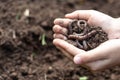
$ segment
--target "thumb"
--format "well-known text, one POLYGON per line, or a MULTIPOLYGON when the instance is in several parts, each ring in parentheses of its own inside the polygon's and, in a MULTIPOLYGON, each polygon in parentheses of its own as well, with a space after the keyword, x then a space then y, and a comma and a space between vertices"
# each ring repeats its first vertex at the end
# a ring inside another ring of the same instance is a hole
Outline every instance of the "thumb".
POLYGON ((83 64, 92 62, 102 60, 107 58, 108 56, 107 57, 108 53, 107 55, 108 52, 107 51, 108 49, 107 48, 107 46, 101 46, 103 45, 99 46, 96 48, 86 52, 80 53, 74 56, 74 60, 73 58, 74 63, 79 64, 83 64), (107 49, 107 50, 106 50, 104 49, 107 49))
POLYGON ((75 11, 71 13, 65 15, 66 18, 77 19, 81 19, 88 20, 91 15, 90 10, 79 10, 75 11))
MULTIPOLYGON (((74 63, 76 63, 76 64, 85 64, 85 63, 89 63, 97 59, 96 57, 97 55, 90 55, 91 54, 86 52, 85 53, 82 53, 75 56, 74 56, 74 59, 73 59, 74 63)), ((92 53, 91 53, 92 54, 92 53)))

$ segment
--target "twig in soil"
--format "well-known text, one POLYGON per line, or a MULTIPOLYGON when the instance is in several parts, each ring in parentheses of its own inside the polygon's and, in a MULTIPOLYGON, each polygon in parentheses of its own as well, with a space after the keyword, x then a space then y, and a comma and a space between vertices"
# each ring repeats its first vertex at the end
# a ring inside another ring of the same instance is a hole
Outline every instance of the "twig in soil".
POLYGON ((16 34, 14 30, 13 33, 13 39, 16 39, 16 34))
POLYGON ((44 79, 47 80, 47 74, 45 72, 44 77, 44 79))
POLYGON ((27 8, 24 12, 24 16, 29 17, 30 13, 30 10, 28 9, 27 8))
POLYGON ((36 54, 34 51, 30 56, 30 60, 33 61, 36 54))
POLYGON ((2 76, 0 76, 0 80, 4 80, 2 76))
POLYGON ((11 34, 12 32, 12 38, 15 39, 16 39, 16 34, 15 30, 11 29, 9 30, 11 34))
POLYGON ((23 15, 20 20, 21 21, 23 21, 30 16, 30 10, 28 9, 26 9, 23 14, 23 15))

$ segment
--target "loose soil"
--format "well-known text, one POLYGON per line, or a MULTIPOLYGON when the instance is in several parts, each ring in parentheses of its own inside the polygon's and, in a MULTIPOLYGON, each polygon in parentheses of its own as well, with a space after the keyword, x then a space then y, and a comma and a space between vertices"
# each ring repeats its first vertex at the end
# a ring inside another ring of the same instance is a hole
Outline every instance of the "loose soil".
POLYGON ((118 0, 63 0, 12 0, 0 0, 0 80, 79 80, 79 77, 86 76, 91 80, 120 80, 120 70, 119 66, 99 72, 95 73, 92 73, 86 69, 82 67, 76 65, 72 62, 58 50, 55 47, 52 43, 53 38, 52 35, 53 34, 52 29, 53 25, 53 20, 58 17, 64 17, 65 14, 79 9, 93 9, 101 11, 114 17, 119 17, 120 15, 119 7, 120 5, 120 1, 118 0), (30 16, 24 19, 22 19, 23 15, 23 14, 26 9, 30 9, 30 16), (42 45, 41 42, 41 38, 44 33, 46 35, 46 39, 47 45, 42 45))
POLYGON ((91 26, 86 22, 88 21, 82 20, 74 20, 70 22, 67 29, 68 29, 68 32, 66 36, 68 39, 66 41, 71 44, 79 48, 87 51, 95 48, 101 44, 102 43, 108 40, 107 34, 103 31, 101 27, 95 26, 91 26))

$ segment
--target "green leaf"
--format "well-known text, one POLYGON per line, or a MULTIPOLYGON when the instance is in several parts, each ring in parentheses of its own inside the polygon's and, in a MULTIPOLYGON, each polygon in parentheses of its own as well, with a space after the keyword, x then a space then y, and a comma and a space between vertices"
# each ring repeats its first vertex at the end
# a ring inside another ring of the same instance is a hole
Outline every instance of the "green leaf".
POLYGON ((37 55, 36 54, 34 51, 32 54, 33 57, 37 55))
POLYGON ((20 18, 20 14, 17 14, 15 18, 17 19, 15 20, 19 20, 20 18))
POLYGON ((82 77, 80 77, 79 80, 88 80, 88 77, 84 76, 82 77))
POLYGON ((44 46, 45 45, 47 45, 45 38, 45 34, 42 34, 41 44, 44 46))

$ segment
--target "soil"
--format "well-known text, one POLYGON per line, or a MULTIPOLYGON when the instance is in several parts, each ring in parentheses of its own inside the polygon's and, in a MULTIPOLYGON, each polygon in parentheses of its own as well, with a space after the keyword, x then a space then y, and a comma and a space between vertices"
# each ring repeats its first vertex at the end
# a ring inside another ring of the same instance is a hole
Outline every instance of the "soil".
POLYGON ((68 34, 66 36, 68 39, 66 41, 71 44, 79 48, 87 51, 95 48, 101 44, 102 43, 108 40, 107 34, 103 31, 101 27, 90 26, 87 22, 86 20, 74 20, 70 22, 68 28, 67 27, 68 31, 68 34))
POLYGON ((52 43, 53 38, 52 36, 53 32, 52 31, 53 23, 54 19, 60 17, 64 17, 65 14, 79 9, 92 9, 101 11, 112 16, 113 17, 119 17, 120 15, 119 7, 120 5, 120 1, 118 0, 63 0, 13 0, 0 0, 0 80, 79 80, 79 77, 86 76, 91 80, 120 80, 120 68, 119 66, 99 72, 95 73, 92 73, 88 70, 80 66, 76 65, 72 62, 57 49, 55 47, 52 43), (23 14, 26 9, 30 9, 30 16, 23 19, 22 20, 23 14), (45 35, 45 39, 47 43, 47 45, 42 45, 41 40, 42 42, 42 38, 41 38, 44 33, 45 35))

